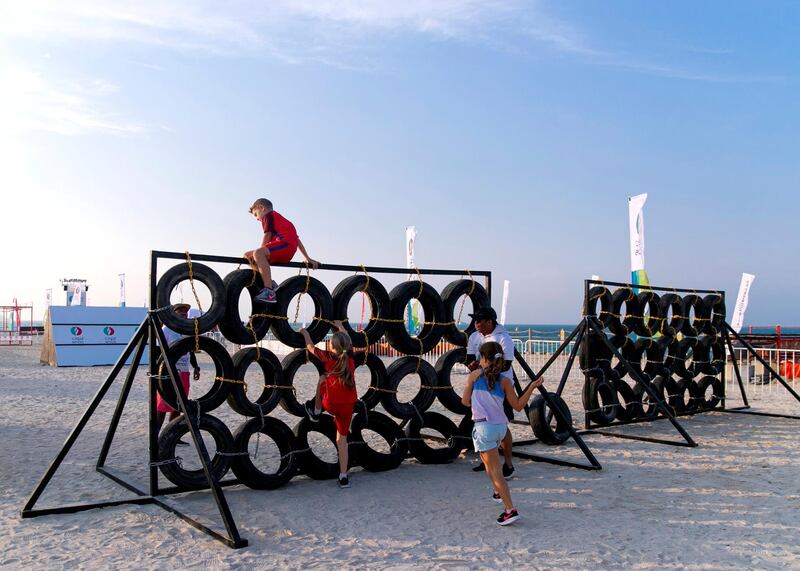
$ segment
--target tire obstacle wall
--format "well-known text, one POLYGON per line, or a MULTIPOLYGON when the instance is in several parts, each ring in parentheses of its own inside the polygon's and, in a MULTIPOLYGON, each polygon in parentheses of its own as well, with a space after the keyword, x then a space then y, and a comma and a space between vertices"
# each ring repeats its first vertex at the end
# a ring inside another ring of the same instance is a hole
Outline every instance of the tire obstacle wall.
MULTIPOLYGON (((353 343, 356 368, 365 367, 369 372, 370 384, 359 396, 349 437, 350 467, 360 466, 369 471, 383 471, 398 467, 408 455, 423 463, 445 463, 453 461, 471 442, 472 421, 449 379, 454 365, 465 362, 467 337, 475 329, 472 323, 464 330, 457 329, 466 295, 475 309, 490 306, 489 292, 471 276, 450 282, 440 293, 422 279, 402 282, 388 292, 380 281, 363 269, 362 273, 345 278, 331 292, 307 270, 282 282, 277 291, 277 303, 269 306, 254 299, 263 286, 260 275, 251 268, 234 270, 222 278, 209 267, 190 259, 167 270, 156 285, 156 314, 164 325, 187 336, 166 348, 171 366, 184 353, 203 351, 214 361, 215 380, 205 394, 187 402, 201 429, 212 436, 217 450, 211 461, 212 472, 219 481, 231 470, 239 482, 256 489, 275 489, 301 473, 315 479, 335 478, 339 472, 338 461, 324 461, 309 444, 309 432, 318 432, 335 443, 336 430, 332 418, 324 414, 319 424, 308 420, 294 388, 295 376, 303 365, 311 363, 321 375, 325 371, 319 359, 306 351, 302 336, 291 327, 292 300, 299 295, 309 295, 316 311, 308 330, 313 342, 322 342, 336 320, 341 320, 353 343), (183 319, 173 312, 169 297, 178 284, 187 281, 204 283, 211 295, 211 304, 199 319, 183 319), (254 437, 256 456, 261 437, 271 439, 280 452, 280 465, 271 474, 260 470, 249 451, 254 437), (360 292, 367 296, 372 314, 366 327, 358 332, 348 323, 347 308, 351 299, 360 292), (410 300, 417 299, 427 318, 417 336, 410 336, 404 323, 404 313, 410 300), (398 387, 405 377, 416 375, 420 378, 420 389, 408 403, 398 400, 398 387), (404 355, 387 366, 370 348, 384 337, 391 347, 404 355), (258 345, 268 331, 293 351, 280 360, 274 353, 258 345), (225 403, 244 418, 237 427, 229 427, 212 413, 225 403), (202 334, 217 326, 225 338, 235 344, 251 344, 230 355, 222 344, 202 334), (434 366, 421 358, 443 340, 457 346, 440 357, 434 366), (362 436, 363 430, 371 430, 387 442, 389 453, 373 449, 362 436), (423 428, 440 433, 446 446, 432 448, 422 436, 423 428), (270 415, 278 406, 298 419, 294 428, 270 415), (449 411, 462 417, 458 425, 445 415, 428 410, 436 399, 449 411), (252 312, 248 317, 239 314, 239 297, 245 291, 250 295, 252 312), (244 381, 249 368, 261 369, 260 383, 244 381), (373 409, 380 403, 388 415, 373 409)), ((190 429, 181 416, 162 428, 158 443, 158 456, 154 462, 166 478, 183 490, 207 488, 207 478, 202 470, 184 470, 175 446, 190 429)), ((163 400, 178 411, 178 397, 160 358, 151 371, 163 400)))
POLYGON ((585 379, 582 395, 587 427, 653 420, 670 414, 676 416, 720 409, 725 407, 725 339, 726 313, 724 292, 649 287, 637 289, 633 284, 616 284, 617 288, 598 282, 587 282, 585 301, 585 314, 600 326, 587 332, 580 362, 585 379), (617 359, 609 344, 615 348, 622 359, 617 359), (660 407, 654 395, 666 406, 660 407))

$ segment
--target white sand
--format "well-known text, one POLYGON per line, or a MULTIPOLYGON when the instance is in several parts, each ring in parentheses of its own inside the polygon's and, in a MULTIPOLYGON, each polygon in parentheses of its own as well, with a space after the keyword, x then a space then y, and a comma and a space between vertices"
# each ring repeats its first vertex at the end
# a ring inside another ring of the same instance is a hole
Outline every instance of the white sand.
MULTIPOLYGON (((277 491, 256 491, 237 486, 225 490, 241 534, 251 545, 243 550, 231 550, 156 506, 126 506, 21 520, 21 507, 111 367, 55 369, 38 365, 38 348, 1 348, 0 373, 2 439, 0 443, 0 567, 25 569, 96 568, 353 568, 613 568, 800 568, 800 455, 796 452, 800 421, 722 413, 700 415, 680 420, 701 446, 693 449, 587 435, 586 441, 603 465, 603 471, 591 472, 518 459, 510 490, 524 519, 505 529, 493 523, 500 507, 489 499, 491 492, 485 475, 472 473, 473 455, 447 466, 425 466, 408 459, 398 470, 383 473, 353 472, 351 490, 339 490, 334 482, 297 478, 277 491)), ((131 494, 93 471, 98 451, 123 378, 119 379, 36 507, 124 498, 131 494)), ((144 487, 147 475, 145 370, 139 373, 107 465, 132 472, 144 487)), ((173 498, 182 510, 222 529, 210 492, 198 492, 173 498)), ((759 389, 752 402, 760 410, 800 414, 800 405, 784 391, 759 389)), ((678 439, 668 421, 625 427, 622 432, 678 439)), ((562 447, 530 446, 536 453, 583 460, 572 442, 562 447)), ((234 429, 242 420, 224 405, 214 413, 234 429)), ((516 439, 531 437, 529 427, 514 427, 516 439)), ((279 410, 275 413, 293 426, 297 420, 279 410)), ((577 424, 583 418, 573 406, 577 424)), ((547 384, 554 390, 556 377, 547 384)))

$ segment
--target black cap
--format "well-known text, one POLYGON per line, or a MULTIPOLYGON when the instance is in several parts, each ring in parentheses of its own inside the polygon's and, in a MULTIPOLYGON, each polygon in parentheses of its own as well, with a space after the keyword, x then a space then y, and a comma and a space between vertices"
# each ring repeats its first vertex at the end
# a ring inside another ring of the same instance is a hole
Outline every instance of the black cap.
POLYGON ((490 320, 497 321, 497 315, 494 309, 490 307, 481 307, 473 313, 468 315, 476 321, 485 320, 490 320))

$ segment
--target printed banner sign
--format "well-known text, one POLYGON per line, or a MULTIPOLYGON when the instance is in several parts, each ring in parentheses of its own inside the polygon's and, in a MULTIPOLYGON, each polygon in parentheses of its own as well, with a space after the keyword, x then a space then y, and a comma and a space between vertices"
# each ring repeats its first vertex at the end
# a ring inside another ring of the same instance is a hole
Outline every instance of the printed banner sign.
POLYGON ((755 277, 753 274, 743 273, 742 276, 736 303, 731 321, 731 326, 734 331, 739 332, 743 326, 744 320, 744 316, 749 300, 749 292, 755 277))

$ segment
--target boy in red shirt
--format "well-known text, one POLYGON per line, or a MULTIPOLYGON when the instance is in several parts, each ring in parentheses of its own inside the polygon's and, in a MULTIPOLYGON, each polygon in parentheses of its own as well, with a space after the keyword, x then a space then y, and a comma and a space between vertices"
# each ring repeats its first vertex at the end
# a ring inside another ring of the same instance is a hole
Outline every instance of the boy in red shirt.
POLYGON ((271 303, 276 303, 276 296, 271 275, 270 263, 284 263, 290 261, 298 248, 310 266, 316 270, 319 263, 309 257, 297 234, 295 227, 291 222, 273 210, 272 202, 264 198, 258 198, 248 210, 260 221, 264 232, 262 242, 259 248, 245 252, 243 257, 254 262, 258 268, 264 283, 264 288, 256 295, 255 299, 262 302, 271 303))
POLYGON ((336 441, 340 470, 338 481, 340 488, 349 488, 348 465, 348 445, 347 438, 355 404, 358 398, 354 374, 355 369, 351 340, 340 321, 334 321, 337 330, 331 337, 332 352, 322 350, 316 347, 305 328, 300 330, 306 344, 306 348, 323 362, 325 369, 325 375, 321 376, 318 384, 315 398, 305 403, 305 410, 312 422, 317 422, 323 409, 333 416, 337 430, 336 441))

